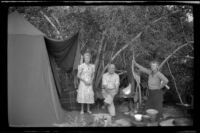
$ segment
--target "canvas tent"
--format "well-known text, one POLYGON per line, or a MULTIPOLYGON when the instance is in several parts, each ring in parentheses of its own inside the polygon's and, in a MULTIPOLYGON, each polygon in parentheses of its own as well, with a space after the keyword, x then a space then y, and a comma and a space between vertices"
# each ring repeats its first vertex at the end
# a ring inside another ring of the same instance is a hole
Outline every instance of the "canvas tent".
POLYGON ((64 111, 61 106, 56 88, 55 76, 54 76, 48 54, 47 48, 45 42, 45 35, 28 22, 23 16, 16 12, 15 12, 8 15, 8 117, 9 125, 12 126, 40 127, 47 127, 64 122, 64 111))

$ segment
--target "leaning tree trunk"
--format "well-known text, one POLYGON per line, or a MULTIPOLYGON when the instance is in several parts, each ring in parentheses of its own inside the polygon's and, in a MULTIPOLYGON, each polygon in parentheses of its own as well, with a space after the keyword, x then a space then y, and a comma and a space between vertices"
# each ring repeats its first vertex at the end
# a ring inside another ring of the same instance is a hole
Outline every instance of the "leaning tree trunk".
POLYGON ((134 64, 135 56, 134 58, 134 53, 133 51, 132 65, 131 69, 132 67, 132 74, 135 80, 137 85, 136 88, 137 92, 136 90, 137 95, 136 93, 137 97, 138 95, 139 101, 140 106, 142 102, 141 88, 140 85, 140 76, 139 75, 135 73, 134 68, 134 64))
POLYGON ((141 36, 142 32, 139 33, 127 44, 119 50, 112 56, 110 61, 109 62, 103 69, 103 70, 99 76, 98 74, 98 79, 96 81, 96 86, 98 86, 100 82, 101 77, 102 79, 103 74, 106 70, 108 67, 109 63, 113 61, 120 53, 131 45, 131 42, 135 41, 135 40, 141 36))
MULTIPOLYGON (((99 75, 100 71, 102 71, 101 61, 100 57, 101 59, 101 55, 102 53, 101 52, 103 47, 103 43, 105 38, 105 35, 107 31, 105 30, 102 34, 102 38, 100 42, 98 50, 97 57, 95 61, 95 72, 94 85, 94 89, 96 89, 97 90, 99 86, 99 84, 97 84, 97 82, 99 79, 99 75)), ((97 92, 98 94, 98 91, 97 92)))
POLYGON ((168 62, 167 60, 167 65, 171 76, 174 82, 174 85, 177 93, 180 101, 183 106, 184 104, 182 100, 181 96, 178 90, 177 85, 175 79, 175 78, 172 73, 168 62))

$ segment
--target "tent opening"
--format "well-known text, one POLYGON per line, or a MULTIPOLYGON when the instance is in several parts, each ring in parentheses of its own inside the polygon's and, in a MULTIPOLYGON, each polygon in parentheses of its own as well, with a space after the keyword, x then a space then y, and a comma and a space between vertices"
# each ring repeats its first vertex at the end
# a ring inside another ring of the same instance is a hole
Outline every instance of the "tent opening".
POLYGON ((59 41, 51 39, 45 37, 45 41, 49 57, 53 75, 61 105, 65 110, 78 110, 80 109, 80 105, 78 104, 76 100, 77 91, 77 82, 76 78, 77 68, 79 64, 80 60, 80 49, 78 43, 78 37, 79 33, 77 33, 68 39, 63 41, 59 41))

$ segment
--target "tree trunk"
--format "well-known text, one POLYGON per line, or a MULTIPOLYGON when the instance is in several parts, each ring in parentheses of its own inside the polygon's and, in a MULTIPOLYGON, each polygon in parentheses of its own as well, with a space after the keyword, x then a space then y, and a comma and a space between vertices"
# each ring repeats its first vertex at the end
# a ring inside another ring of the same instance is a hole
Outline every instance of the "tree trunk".
POLYGON ((134 68, 134 64, 133 63, 135 59, 134 55, 134 51, 133 54, 132 65, 131 69, 132 67, 132 73, 135 80, 137 84, 136 89, 138 90, 136 91, 139 99, 139 103, 141 106, 142 100, 141 90, 140 83, 140 76, 139 75, 135 73, 134 68))
POLYGON ((101 66, 99 65, 100 63, 100 57, 103 45, 103 42, 105 38, 106 30, 105 30, 102 35, 102 40, 101 38, 100 45, 98 51, 96 60, 95 61, 95 67, 96 65, 95 72, 95 83, 94 81, 95 85, 94 83, 95 88, 97 88, 99 84, 97 84, 97 82, 99 79, 99 73, 98 75, 101 66))
MULTIPOLYGON (((103 69, 105 66, 105 54, 103 54, 102 57, 103 69)), ((104 47, 103 48, 103 53, 105 53, 107 44, 105 43, 104 47)))

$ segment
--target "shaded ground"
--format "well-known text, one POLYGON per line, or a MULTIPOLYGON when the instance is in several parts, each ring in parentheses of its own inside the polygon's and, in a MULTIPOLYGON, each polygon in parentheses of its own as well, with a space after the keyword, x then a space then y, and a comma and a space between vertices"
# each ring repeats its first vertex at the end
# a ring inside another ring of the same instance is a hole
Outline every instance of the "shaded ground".
MULTIPOLYGON (((95 126, 104 126, 102 125, 94 125, 94 118, 92 115, 85 112, 84 116, 80 114, 80 111, 66 111, 66 115, 65 117, 66 121, 67 122, 60 126, 64 126, 80 127, 95 126)), ((117 106, 116 109, 116 116, 113 120, 113 122, 120 121, 122 122, 120 123, 129 123, 127 126, 158 126, 158 122, 151 123, 143 122, 145 121, 139 122, 137 122, 134 118, 134 117, 129 114, 124 114, 126 113, 121 110, 120 112, 120 106, 117 106)), ((185 114, 184 111, 179 108, 175 106, 164 106, 164 110, 163 117, 164 115, 164 120, 169 120, 165 122, 168 123, 172 123, 170 122, 174 119, 190 117, 191 116, 185 114)), ((108 113, 106 109, 103 109, 99 107, 96 107, 92 109, 92 113, 95 114, 104 113, 108 113)), ((126 125, 126 124, 124 125, 125 127, 126 125)), ((119 126, 121 125, 116 125, 119 126)), ((169 124, 168 125, 169 127, 169 124)))

